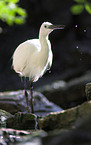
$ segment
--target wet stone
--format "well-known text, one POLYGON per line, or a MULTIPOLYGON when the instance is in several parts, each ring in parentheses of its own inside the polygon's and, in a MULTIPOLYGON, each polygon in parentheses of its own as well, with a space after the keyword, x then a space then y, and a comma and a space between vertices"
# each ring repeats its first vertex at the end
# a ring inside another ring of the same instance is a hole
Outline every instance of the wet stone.
POLYGON ((30 144, 28 145, 33 144, 40 145, 41 143, 41 137, 44 136, 42 137, 46 136, 46 132, 45 132, 41 130, 32 131, 28 130, 30 131, 18 130, 5 128, 1 128, 0 131, 0 145, 16 145, 14 144, 19 145, 26 145, 30 144))
POLYGON ((6 119, 12 117, 14 115, 12 115, 8 112, 1 109, 0 110, 0 128, 5 127, 6 127, 6 119))
POLYGON ((91 100, 91 83, 87 83, 85 89, 87 100, 91 100))
POLYGON ((0 118, 2 116, 6 118, 6 119, 13 116, 14 115, 12 115, 8 112, 4 110, 0 109, 0 118))
POLYGON ((42 129, 47 131, 57 129, 66 129, 75 128, 75 122, 79 122, 83 121, 88 117, 91 115, 91 101, 90 101, 83 103, 83 104, 73 108, 69 109, 59 112, 51 113, 48 115, 47 115, 39 120, 39 127, 42 129))
MULTIPOLYGON (((87 72, 81 76, 74 78, 68 81, 61 80, 55 81, 49 84, 43 86, 37 89, 37 91, 38 91, 45 95, 48 99, 48 100, 53 102, 64 109, 66 109, 71 108, 83 103, 83 102, 87 101, 87 99, 84 92, 85 87, 86 83, 90 82, 91 80, 91 72, 87 72)), ((89 87, 89 94, 90 92, 90 85, 89 87)))
POLYGON ((42 137, 42 144, 45 145, 91 145, 91 117, 89 116, 88 118, 84 118, 87 120, 81 120, 81 122, 78 122, 79 126, 77 128, 73 129, 69 129, 67 130, 68 129, 61 130, 63 129, 57 130, 49 131, 47 137, 46 135, 43 139, 42 137))
MULTIPOLYGON (((12 114, 14 114, 18 112, 27 112, 26 108, 27 108, 26 102, 24 94, 24 91, 22 90, 18 90, 20 91, 15 91, 0 93, 0 108, 9 112, 12 114)), ((34 103, 34 113, 37 115, 44 116, 49 113, 51 112, 55 112, 63 110, 62 109, 62 108, 51 102, 47 100, 47 99, 43 94, 39 92, 33 91, 34 103)), ((28 90, 27 91, 28 95, 30 94, 28 90)), ((30 113, 31 111, 31 106, 30 108, 30 113)), ((29 97, 30 99, 30 96, 29 97)))
POLYGON ((17 113, 12 117, 7 119, 6 122, 6 126, 7 128, 11 128, 15 129, 24 130, 37 129, 37 116, 33 114, 27 113, 23 113, 19 112, 17 113))
POLYGON ((8 92, 10 91, 6 92, 0 92, 0 109, 6 110, 7 111, 11 113, 12 114, 14 114, 18 112, 22 112, 26 111, 26 106, 24 97, 23 92, 24 91, 20 90, 18 91, 12 91, 8 92))

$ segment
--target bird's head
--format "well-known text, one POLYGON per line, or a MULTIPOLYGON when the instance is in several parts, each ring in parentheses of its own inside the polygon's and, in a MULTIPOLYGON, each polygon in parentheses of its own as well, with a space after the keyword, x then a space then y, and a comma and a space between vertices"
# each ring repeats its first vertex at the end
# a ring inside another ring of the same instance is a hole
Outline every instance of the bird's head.
POLYGON ((53 24, 49 22, 46 22, 42 23, 42 24, 40 28, 40 35, 46 36, 52 32, 53 30, 58 29, 64 29, 64 25, 53 25, 53 24))

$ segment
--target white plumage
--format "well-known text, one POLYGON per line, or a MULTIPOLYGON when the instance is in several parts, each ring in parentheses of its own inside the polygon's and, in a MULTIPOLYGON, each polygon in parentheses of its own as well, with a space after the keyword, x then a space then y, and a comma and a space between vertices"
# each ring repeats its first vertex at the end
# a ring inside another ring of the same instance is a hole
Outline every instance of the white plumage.
POLYGON ((53 24, 46 22, 44 23, 43 23, 40 29, 41 29, 40 33, 39 34, 39 39, 34 39, 28 40, 19 45, 16 49, 13 56, 13 66, 14 70, 22 76, 27 77, 29 77, 31 81, 35 82, 36 81, 43 75, 45 71, 51 67, 52 63, 52 54, 50 41, 48 39, 48 35, 52 30, 53 29, 48 29, 46 33, 45 32, 43 36, 42 34, 47 28, 43 27, 46 25, 50 26, 51 25, 53 24))
MULTIPOLYGON (((39 39, 34 39, 28 40, 20 44, 16 49, 13 55, 13 68, 15 71, 15 72, 20 74, 20 76, 25 77, 29 77, 30 81, 32 82, 36 82, 44 73, 45 72, 51 67, 52 63, 53 53, 52 55, 51 45, 50 41, 48 39, 48 35, 55 29, 62 29, 65 27, 62 25, 54 25, 48 22, 44 22, 41 26, 40 28, 39 35, 39 39)), ((25 91, 26 101, 27 101, 26 88, 25 87, 25 91)), ((33 108, 32 101, 31 99, 31 104, 32 106, 31 109, 33 113, 33 108)), ((28 112, 29 112, 29 108, 28 107, 28 112)), ((31 96, 32 98, 32 94, 31 92, 31 96)), ((28 106, 28 102, 27 102, 27 106, 28 106)))

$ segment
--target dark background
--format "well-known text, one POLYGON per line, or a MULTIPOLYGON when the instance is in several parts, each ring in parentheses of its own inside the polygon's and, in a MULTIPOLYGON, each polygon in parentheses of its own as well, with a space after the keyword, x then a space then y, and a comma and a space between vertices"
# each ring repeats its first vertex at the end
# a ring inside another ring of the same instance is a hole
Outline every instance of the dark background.
POLYGON ((14 51, 19 44, 26 40, 34 38, 38 38, 39 29, 42 22, 47 21, 48 21, 54 24, 61 24, 66 26, 64 30, 57 30, 52 32, 49 37, 52 45, 52 49, 54 57, 53 60, 53 64, 51 70, 44 75, 38 82, 34 83, 34 88, 60 79, 67 81, 71 79, 82 75, 91 68, 91 15, 90 15, 84 10, 82 14, 74 16, 70 11, 70 7, 74 4, 73 0, 63 0, 65 1, 59 0, 20 0, 19 4, 22 8, 26 9, 27 13, 26 23, 22 25, 17 25, 9 26, 4 22, 0 21, 0 27, 4 29, 3 30, 2 33, 0 30, 0 91, 13 90, 22 89, 24 88, 23 81, 21 83, 21 78, 16 74, 12 68, 12 56, 14 51))

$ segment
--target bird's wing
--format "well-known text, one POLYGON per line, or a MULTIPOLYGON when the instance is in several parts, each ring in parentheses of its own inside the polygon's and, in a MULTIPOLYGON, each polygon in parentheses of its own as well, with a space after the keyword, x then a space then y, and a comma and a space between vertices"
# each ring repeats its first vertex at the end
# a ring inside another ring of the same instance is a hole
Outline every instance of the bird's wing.
POLYGON ((34 48, 36 51, 40 51, 41 47, 39 39, 30 39, 32 40, 28 40, 26 41, 30 44, 28 45, 31 45, 31 50, 32 48, 34 52, 34 48))
POLYGON ((15 71, 19 73, 22 73, 24 69, 25 68, 27 63, 28 63, 29 59, 30 57, 31 59, 31 55, 36 51, 39 51, 40 49, 40 43, 38 39, 31 39, 33 40, 28 40, 20 44, 16 49, 13 56, 13 66, 15 71))

